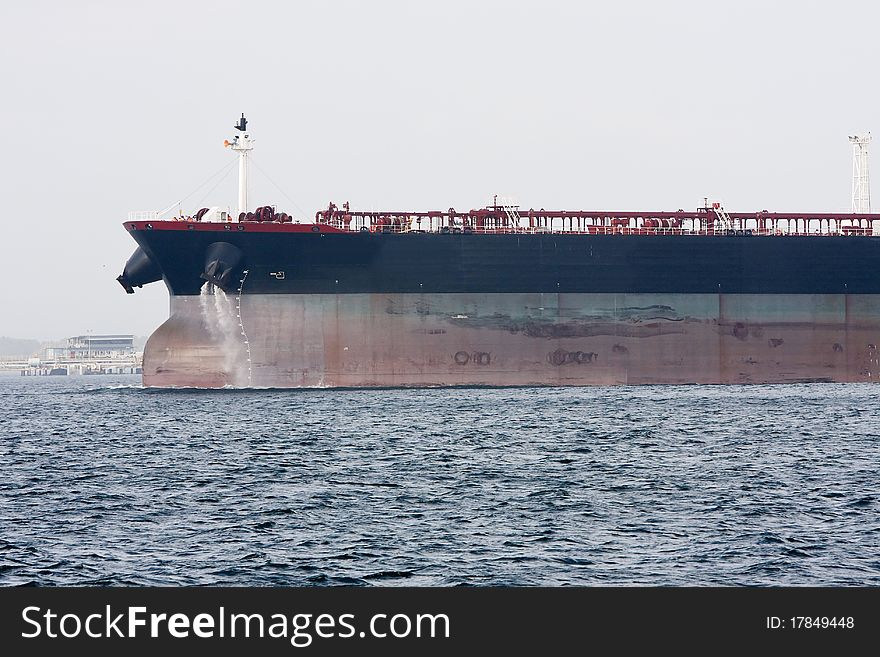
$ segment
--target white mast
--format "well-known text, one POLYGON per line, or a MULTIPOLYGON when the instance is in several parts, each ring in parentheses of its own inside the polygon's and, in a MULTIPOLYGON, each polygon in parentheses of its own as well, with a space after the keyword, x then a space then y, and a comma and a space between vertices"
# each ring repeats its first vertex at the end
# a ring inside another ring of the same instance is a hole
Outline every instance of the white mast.
POLYGON ((871 213, 870 184, 868 161, 868 145, 871 140, 871 134, 869 132, 863 135, 849 136, 849 140, 853 145, 853 171, 852 194, 852 203, 851 212, 856 213, 871 213))
POLYGON ((250 139, 246 132, 247 120, 242 112, 241 118, 238 123, 234 126, 240 133, 233 138, 232 142, 226 141, 223 143, 239 153, 239 179, 238 210, 239 214, 248 212, 248 171, 249 165, 248 158, 248 154, 253 148, 252 144, 255 140, 250 139))

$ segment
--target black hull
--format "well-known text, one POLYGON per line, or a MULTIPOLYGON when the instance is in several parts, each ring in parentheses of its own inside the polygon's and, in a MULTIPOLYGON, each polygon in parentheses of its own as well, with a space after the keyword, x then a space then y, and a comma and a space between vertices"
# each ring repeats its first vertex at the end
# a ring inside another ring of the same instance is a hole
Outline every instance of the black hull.
POLYGON ((205 255, 213 243, 222 242, 234 245, 243 254, 234 274, 239 281, 244 270, 248 271, 242 294, 491 293, 573 293, 880 294, 880 237, 808 236, 754 236, 527 234, 495 234, 250 232, 234 230, 227 231, 132 230, 133 237, 160 269, 172 295, 197 295, 204 282, 205 255))

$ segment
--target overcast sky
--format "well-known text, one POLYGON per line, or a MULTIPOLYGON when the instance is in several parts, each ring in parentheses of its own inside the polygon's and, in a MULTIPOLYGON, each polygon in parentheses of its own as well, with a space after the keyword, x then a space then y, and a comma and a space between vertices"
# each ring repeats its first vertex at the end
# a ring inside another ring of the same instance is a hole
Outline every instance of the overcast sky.
MULTIPOLYGON (((241 112, 246 112, 255 143, 252 204, 272 204, 303 218, 333 200, 368 209, 467 209, 482 206, 496 193, 516 198, 523 206, 571 209, 694 209, 706 195, 733 211, 774 210, 830 211, 850 208, 851 150, 847 135, 872 129, 880 138, 880 4, 873 2, 477 2, 199 2, 40 1, 2 2, 0 52, 4 146, 0 161, 4 223, 0 257, 6 274, 0 292, 0 335, 54 339, 91 331, 148 334, 167 317, 167 292, 160 282, 127 296, 115 280, 135 245, 121 225, 130 210, 159 210, 186 196, 236 156, 221 145, 241 112)), ((208 205, 236 206, 236 169, 209 194, 210 184, 184 202, 187 212, 208 205)))

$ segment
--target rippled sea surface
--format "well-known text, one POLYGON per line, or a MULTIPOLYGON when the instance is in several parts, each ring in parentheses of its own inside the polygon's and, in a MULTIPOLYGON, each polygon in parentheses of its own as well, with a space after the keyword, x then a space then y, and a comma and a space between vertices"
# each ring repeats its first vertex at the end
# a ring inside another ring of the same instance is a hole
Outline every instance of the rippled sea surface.
POLYGON ((584 388, 329 390, 143 390, 137 376, 36 377, 0 376, 0 585, 187 585, 880 585, 880 385, 672 386, 584 388))

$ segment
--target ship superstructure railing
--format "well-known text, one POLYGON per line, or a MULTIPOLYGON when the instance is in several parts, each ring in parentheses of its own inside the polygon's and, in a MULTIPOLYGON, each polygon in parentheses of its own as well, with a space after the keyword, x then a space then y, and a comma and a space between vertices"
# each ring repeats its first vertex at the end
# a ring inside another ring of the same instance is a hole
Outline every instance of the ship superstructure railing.
POLYGON ((695 211, 629 212, 611 211, 576 211, 535 209, 523 210, 516 207, 499 205, 462 212, 450 208, 446 211, 409 212, 401 211, 352 211, 347 204, 341 209, 332 204, 329 208, 316 214, 316 222, 351 231, 394 233, 420 232, 511 233, 637 234, 668 235, 880 235, 880 214, 838 213, 783 213, 764 211, 748 213, 729 213, 718 207, 699 208, 695 211))
POLYGON ((128 214, 128 221, 154 221, 159 219, 160 215, 160 211, 130 211, 128 214))

